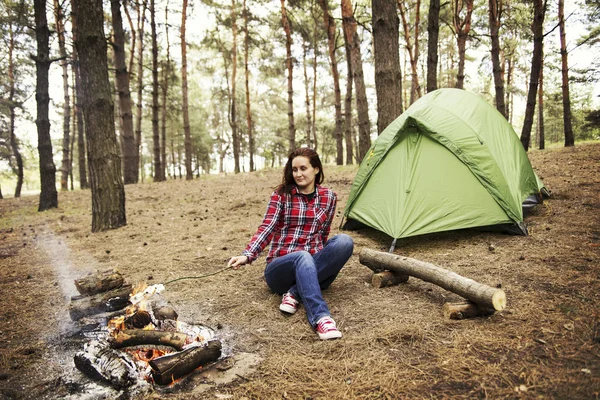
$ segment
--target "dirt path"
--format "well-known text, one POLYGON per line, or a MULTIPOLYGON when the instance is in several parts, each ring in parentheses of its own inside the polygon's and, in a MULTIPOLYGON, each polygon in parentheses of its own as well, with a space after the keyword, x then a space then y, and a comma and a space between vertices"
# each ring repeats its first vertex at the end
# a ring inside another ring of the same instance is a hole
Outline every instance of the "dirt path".
MULTIPOLYGON (((172 389, 155 389, 133 396, 139 398, 387 398, 599 398, 600 382, 600 143, 530 153, 535 169, 554 195, 527 220, 531 236, 523 237, 471 231, 449 232, 399 240, 396 253, 430 262, 492 286, 502 286, 508 297, 507 309, 488 318, 459 321, 444 320, 441 310, 443 304, 460 298, 433 285, 413 279, 406 284, 378 290, 368 285, 369 270, 357 261, 362 247, 387 250, 391 239, 370 229, 350 233, 355 241, 355 254, 325 296, 345 337, 340 341, 319 342, 306 322, 303 310, 290 318, 282 316, 277 307, 280 299, 268 291, 262 279, 265 257, 238 271, 228 271, 203 279, 186 279, 167 285, 164 295, 185 321, 202 323, 214 328, 224 344, 225 353, 246 366, 222 381, 197 374, 172 389)), ((260 222, 272 187, 280 180, 280 170, 248 174, 203 177, 190 182, 175 181, 126 187, 128 226, 110 232, 90 234, 90 191, 59 193, 60 209, 37 213, 37 197, 0 200, 0 398, 82 398, 87 389, 89 398, 102 398, 104 388, 93 386, 73 367, 72 356, 82 344, 65 308, 75 291, 73 280, 100 269, 117 268, 129 282, 160 283, 182 277, 201 275, 224 267, 227 259, 241 251, 260 222)), ((339 194, 338 214, 332 234, 336 233, 356 167, 326 167, 326 184, 339 194)))

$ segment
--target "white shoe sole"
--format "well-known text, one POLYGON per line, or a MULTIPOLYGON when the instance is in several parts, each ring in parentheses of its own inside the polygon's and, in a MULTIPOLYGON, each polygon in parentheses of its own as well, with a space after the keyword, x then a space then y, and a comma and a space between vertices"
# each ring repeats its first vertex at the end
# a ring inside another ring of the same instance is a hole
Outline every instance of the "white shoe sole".
POLYGON ((298 309, 291 306, 285 304, 281 304, 279 307, 279 309, 283 312, 290 314, 292 314, 296 313, 297 310, 298 309))
POLYGON ((342 337, 342 333, 338 330, 336 331, 331 331, 323 334, 319 333, 318 334, 320 340, 325 340, 341 338, 342 337))

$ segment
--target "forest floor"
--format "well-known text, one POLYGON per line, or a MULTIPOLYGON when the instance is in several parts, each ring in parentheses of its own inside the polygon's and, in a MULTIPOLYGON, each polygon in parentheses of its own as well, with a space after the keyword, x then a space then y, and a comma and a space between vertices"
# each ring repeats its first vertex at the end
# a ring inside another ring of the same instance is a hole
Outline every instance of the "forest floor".
MULTIPOLYGON (((349 232, 355 241, 355 253, 325 296, 344 336, 341 340, 319 341, 307 323, 303 309, 288 318, 277 309, 281 298, 269 292, 263 280, 264 257, 236 271, 230 269, 202 279, 185 279, 167 284, 163 296, 178 313, 181 320, 200 322, 214 328, 223 345, 225 356, 235 365, 229 379, 213 380, 197 371, 168 389, 158 387, 136 394, 101 387, 92 394, 87 378, 73 366, 73 354, 81 348, 68 339, 77 336, 77 325, 70 320, 67 308, 75 290, 73 280, 111 267, 120 271, 129 283, 156 284, 217 271, 243 249, 261 221, 269 195, 280 179, 280 169, 221 176, 204 176, 189 182, 179 180, 126 186, 127 225, 119 229, 91 234, 91 198, 89 190, 59 193, 59 209, 37 213, 37 196, 0 200, 0 398, 160 398, 313 399, 394 398, 523 398, 596 399, 600 398, 600 142, 529 152, 535 170, 553 194, 527 218, 529 237, 466 230, 427 235, 399 240, 394 253, 432 263, 507 292, 507 308, 491 316, 462 320, 447 320, 442 313, 443 303, 461 301, 457 295, 415 278, 396 286, 378 289, 370 285, 370 270, 358 262, 361 249, 388 250, 391 238, 369 229, 349 232)), ((331 233, 336 235, 357 166, 325 166, 325 185, 339 193, 338 211, 331 233)))

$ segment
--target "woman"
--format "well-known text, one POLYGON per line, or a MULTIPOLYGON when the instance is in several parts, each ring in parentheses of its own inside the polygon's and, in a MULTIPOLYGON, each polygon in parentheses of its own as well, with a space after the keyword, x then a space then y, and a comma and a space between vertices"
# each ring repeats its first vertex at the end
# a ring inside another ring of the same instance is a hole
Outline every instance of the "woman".
POLYGON ((328 239, 331 224, 335 214, 337 195, 331 190, 320 186, 324 178, 323 169, 319 156, 314 150, 307 148, 298 148, 290 154, 284 170, 282 182, 272 194, 263 221, 243 253, 230 259, 227 265, 235 269, 256 259, 270 241, 271 246, 266 260, 267 264, 264 274, 266 282, 273 293, 284 294, 279 308, 284 313, 293 314, 297 311, 300 302, 304 305, 308 321, 322 340, 339 338, 343 335, 338 329, 323 298, 321 291, 329 287, 353 252, 353 241, 348 235, 340 234, 328 239))

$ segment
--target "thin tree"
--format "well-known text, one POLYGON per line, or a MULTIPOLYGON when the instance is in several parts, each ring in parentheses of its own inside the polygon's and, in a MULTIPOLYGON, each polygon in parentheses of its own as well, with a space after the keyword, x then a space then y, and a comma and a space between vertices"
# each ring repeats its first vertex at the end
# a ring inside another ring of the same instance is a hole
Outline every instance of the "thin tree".
POLYGON ((352 111, 353 87, 351 54, 350 41, 347 37, 347 33, 344 29, 344 39, 346 54, 346 62, 348 74, 348 79, 346 79, 346 91, 344 105, 344 133, 346 148, 346 164, 349 165, 353 163, 354 154, 353 149, 353 134, 352 111))
POLYGON ((142 135, 141 131, 143 111, 144 66, 144 38, 147 4, 147 0, 140 0, 136 2, 137 18, 137 28, 138 34, 137 51, 138 55, 137 66, 137 93, 136 110, 135 131, 135 135, 137 150, 135 153, 138 175, 136 175, 136 184, 139 180, 139 171, 143 172, 141 154, 142 135))
POLYGON ((456 87, 460 89, 464 89, 465 69, 466 44, 470 30, 471 24, 471 18, 473 10, 473 0, 452 0, 453 12, 453 25, 456 35, 457 45, 459 58, 456 87), (461 15, 464 9, 464 19, 461 19, 461 15))
POLYGON ((545 149, 545 135, 544 112, 544 58, 542 54, 542 65, 540 69, 540 74, 538 92, 538 106, 537 121, 538 143, 538 148, 541 150, 545 149))
POLYGON ((112 44, 115 67, 115 78, 118 97, 118 103, 120 114, 120 121, 123 159, 123 175, 125 184, 131 184, 136 182, 137 172, 136 146, 134 133, 129 74, 127 70, 125 47, 125 35, 120 8, 120 0, 111 0, 112 25, 114 34, 114 41, 112 44))
POLYGON ((533 49, 531 65, 531 69, 524 121, 521 133, 521 142, 526 151, 529 149, 534 114, 540 74, 543 56, 543 26, 547 4, 547 0, 534 0, 534 13, 532 26, 534 44, 533 49))
POLYGON ((419 49, 420 33, 419 29, 420 21, 420 0, 416 0, 414 7, 414 44, 411 35, 410 22, 408 12, 403 0, 399 0, 398 4, 403 25, 404 31, 405 45, 409 58, 411 69, 411 85, 410 104, 414 103, 417 99, 421 97, 421 87, 419 81, 418 69, 419 49))
POLYGON ((368 102, 364 78, 362 58, 360 47, 360 40, 357 30, 357 25, 351 0, 341 0, 343 28, 345 32, 345 36, 349 42, 352 67, 352 78, 354 82, 358 117, 359 141, 359 160, 362 160, 371 146, 370 131, 370 123, 368 109, 368 102))
POLYGON ((62 151, 61 176, 61 190, 68 190, 68 179, 71 161, 70 160, 71 156, 70 149, 70 129, 71 103, 69 89, 68 67, 69 63, 67 59, 67 54, 65 40, 64 15, 61 4, 58 0, 54 0, 54 12, 59 49, 59 54, 61 59, 60 63, 62 71, 64 104, 63 102, 63 132, 62 151))
POLYGON ((83 101, 83 112, 85 121, 92 199, 92 232, 102 231, 117 228, 126 224, 125 203, 125 194, 114 121, 114 105, 111 87, 108 76, 107 43, 104 31, 102 3, 92 0, 76 0, 74 4, 74 12, 78 18, 77 32, 75 44, 79 55, 84 96, 83 101))
POLYGON ((40 194, 38 211, 42 211, 58 207, 58 197, 56 187, 56 167, 53 160, 53 155, 50 131, 49 108, 49 68, 52 61, 50 57, 49 39, 50 33, 47 22, 46 11, 46 0, 34 0, 35 29, 37 48, 37 53, 34 57, 36 68, 36 92, 37 114, 36 123, 37 127, 41 190, 40 194))
POLYGON ((430 0, 428 19, 428 36, 427 77, 426 87, 427 93, 438 89, 437 82, 438 50, 439 26, 440 0, 430 0))
POLYGON ((308 44, 306 40, 303 40, 303 71, 305 95, 305 103, 307 119, 306 134, 306 145, 310 148, 312 148, 312 126, 311 103, 309 93, 310 81, 308 77, 308 44))
POLYGON ((575 145, 572 124, 572 119, 569 82, 568 53, 566 43, 566 34, 564 12, 564 0, 558 0, 558 14, 560 34, 561 69, 562 85, 563 113, 564 131, 565 139, 564 143, 566 147, 575 145))
POLYGON ((248 25, 248 10, 246 0, 243 1, 244 37, 244 58, 245 80, 246 111, 246 119, 248 135, 249 157, 249 168, 251 172, 255 170, 254 160, 255 142, 253 131, 253 124, 251 108, 250 90, 249 81, 250 72, 249 71, 249 45, 250 37, 248 25))
MULTIPOLYGON (((85 189, 89 188, 87 168, 84 127, 83 108, 82 104, 83 98, 83 91, 80 70, 79 58, 75 44, 77 40, 78 20, 76 15, 72 12, 71 19, 73 42, 72 59, 73 57, 72 69, 75 79, 75 95, 74 112, 77 126, 78 164, 80 189, 85 189)), ((71 5, 72 11, 74 8, 74 2, 77 0, 72 0, 71 5)))
POLYGON ((151 33, 152 71, 152 115, 151 119, 152 127, 153 149, 153 161, 154 171, 153 182, 160 182, 165 180, 162 167, 159 125, 159 90, 158 67, 158 45, 157 41, 155 0, 150 0, 150 15, 151 33))
POLYGON ((182 108, 184 131, 184 146, 185 158, 186 180, 193 180, 192 159, 192 144, 190 124, 189 113, 188 85, 187 66, 187 44, 186 37, 187 15, 188 0, 183 0, 182 13, 181 17, 182 19, 180 31, 181 41, 181 50, 182 62, 181 66, 182 88, 182 108))
POLYGON ((295 139, 295 131, 293 101, 293 62, 291 48, 292 42, 291 29, 285 5, 285 0, 281 0, 282 25, 285 33, 286 59, 286 64, 288 76, 287 78, 288 98, 288 130, 289 152, 291 152, 296 148, 295 139))
POLYGON ((505 103, 505 98, 504 91, 505 91, 502 65, 500 61, 500 43, 499 34, 503 9, 503 4, 502 0, 489 0, 489 11, 488 9, 490 35, 491 41, 491 54, 495 92, 495 101, 497 110, 506 118, 507 114, 505 103))
POLYGON ((378 118, 377 123, 377 129, 378 135, 403 112, 402 91, 402 77, 399 54, 399 19, 395 0, 372 0, 372 14, 375 80, 378 118))
POLYGON ((324 24, 328 39, 328 49, 333 81, 334 85, 335 129, 334 135, 336 140, 336 161, 337 165, 343 165, 343 140, 341 102, 341 96, 337 58, 335 53, 336 49, 336 26, 335 21, 330 12, 327 0, 318 0, 323 13, 324 24))
POLYGON ((166 51, 166 60, 162 62, 162 66, 163 82, 161 86, 162 91, 161 94, 162 98, 161 111, 161 133, 160 137, 161 143, 161 165, 162 169, 161 174, 164 180, 166 180, 167 172, 167 156, 166 150, 167 148, 166 143, 167 105, 169 90, 169 81, 171 73, 170 45, 169 34, 168 11, 168 2, 165 6, 165 23, 166 27, 165 31, 166 51))
POLYGON ((231 59, 232 63, 231 91, 230 100, 230 104, 229 123, 232 130, 232 138, 234 162, 234 173, 240 173, 240 141, 238 129, 237 112, 237 38, 236 5, 235 0, 231 0, 231 9, 232 41, 231 59))

